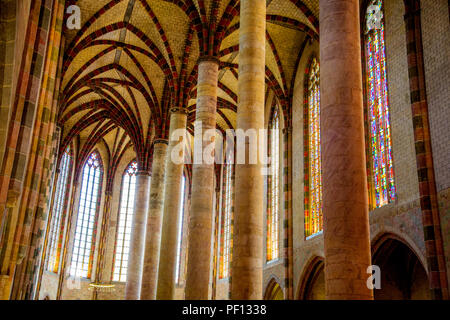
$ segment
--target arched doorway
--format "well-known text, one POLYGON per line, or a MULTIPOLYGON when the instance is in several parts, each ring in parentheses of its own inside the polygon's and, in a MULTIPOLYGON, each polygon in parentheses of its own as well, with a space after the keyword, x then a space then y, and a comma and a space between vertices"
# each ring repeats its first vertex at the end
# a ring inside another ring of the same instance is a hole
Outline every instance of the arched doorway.
POLYGON ((301 284, 299 290, 298 298, 301 300, 325 300, 325 283, 324 264, 324 259, 320 257, 316 257, 311 260, 302 277, 301 284))
POLYGON ((284 300, 284 296, 283 291, 279 284, 278 283, 275 279, 271 279, 268 286, 267 287, 266 292, 264 296, 264 300, 284 300))
POLYGON ((380 267, 381 275, 381 289, 374 289, 374 300, 427 300, 431 298, 427 273, 419 259, 412 249, 403 241, 394 235, 387 234, 379 239, 372 248, 373 255, 372 258, 372 263, 380 267))

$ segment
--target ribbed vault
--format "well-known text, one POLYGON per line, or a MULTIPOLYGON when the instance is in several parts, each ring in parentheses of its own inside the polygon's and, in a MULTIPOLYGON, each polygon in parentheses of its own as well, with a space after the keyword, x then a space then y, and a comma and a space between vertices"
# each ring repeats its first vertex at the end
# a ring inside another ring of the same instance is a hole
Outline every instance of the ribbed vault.
MULTIPOLYGON (((217 120, 217 129, 222 132, 235 126, 237 105, 237 85, 239 54, 239 0, 80 0, 75 3, 81 8, 82 28, 78 30, 66 30, 61 103, 59 121, 63 129, 63 148, 75 138, 79 139, 82 145, 94 146, 101 138, 112 150, 117 128, 121 128, 122 132, 134 147, 141 167, 150 168, 152 143, 155 138, 167 138, 170 107, 181 107, 189 109, 188 130, 192 135, 195 116, 196 98, 197 65, 198 57, 206 55, 219 57, 220 61, 217 120)), ((285 124, 290 122, 290 110, 295 73, 306 41, 318 41, 318 1, 308 0, 267 0, 266 65, 266 89, 273 92, 277 102, 284 110, 285 124)))

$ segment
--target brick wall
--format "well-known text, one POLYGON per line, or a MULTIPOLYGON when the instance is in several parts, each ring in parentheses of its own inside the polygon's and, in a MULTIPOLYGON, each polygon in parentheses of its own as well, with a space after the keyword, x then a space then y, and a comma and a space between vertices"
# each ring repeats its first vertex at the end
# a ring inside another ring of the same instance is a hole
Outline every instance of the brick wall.
POLYGON ((437 0, 431 1, 421 0, 421 18, 425 76, 429 116, 431 138, 436 184, 440 209, 441 225, 441 232, 443 237, 445 257, 446 257, 447 276, 450 275, 450 205, 449 197, 450 189, 450 94, 449 86, 450 76, 450 55, 449 9, 447 0, 437 0))
MULTIPOLYGON (((384 233, 393 233, 402 238, 415 253, 426 269, 425 252, 421 215, 412 121, 407 58, 403 0, 385 1, 386 46, 394 164, 397 199, 394 203, 372 211, 370 215, 371 241, 375 241, 384 233)), ((441 216, 442 231, 447 262, 447 269, 450 273, 450 131, 447 127, 450 122, 450 93, 448 89, 449 69, 449 21, 447 0, 422 1, 422 25, 426 79, 434 161, 441 216)), ((298 289, 301 278, 313 256, 323 257, 323 236, 319 235, 309 240, 304 239, 304 224, 303 127, 304 75, 307 64, 312 54, 319 56, 319 44, 315 42, 307 45, 297 71, 293 102, 293 179, 292 193, 293 201, 294 269, 294 297, 298 298, 298 289)), ((103 275, 104 280, 109 279, 111 273, 121 181, 121 174, 133 156, 128 155, 117 172, 113 196, 111 217, 106 254, 106 265, 103 275)), ((280 261, 272 264, 265 264, 263 279, 264 291, 272 278, 278 278, 280 286, 284 288, 285 267, 280 261)), ((44 272, 41 294, 42 299, 47 293, 53 299, 55 280, 53 275, 44 272)), ((63 298, 72 299, 91 299, 91 292, 87 290, 87 282, 82 282, 82 290, 65 291, 63 298)), ((228 299, 229 283, 227 279, 217 281, 216 300, 228 299)), ((99 295, 99 299, 123 299, 125 283, 117 283, 115 292, 99 295)), ((176 298, 183 298, 184 286, 176 288, 176 298)), ((183 251, 185 251, 186 241, 183 241, 183 251)), ((185 220, 185 238, 187 233, 185 220)), ((281 233, 284 231, 280 222, 281 233)), ((280 248, 281 256, 284 251, 280 248)))
MULTIPOLYGON (((283 176, 284 163, 283 156, 284 145, 283 138, 284 119, 282 115, 280 118, 280 141, 279 148, 280 152, 279 154, 280 158, 279 161, 280 166, 279 185, 280 190, 279 199, 279 218, 278 222, 279 226, 279 259, 271 262, 267 262, 267 252, 266 248, 267 238, 267 214, 264 214, 263 221, 263 239, 264 243, 263 260, 263 296, 270 281, 274 277, 276 277, 278 283, 283 290, 285 286, 285 268, 284 261, 285 257, 284 246, 285 230, 283 226, 283 222, 285 219, 285 214, 283 188, 284 185, 283 176)), ((273 104, 274 94, 270 93, 265 104, 265 128, 268 129, 273 104)), ((267 212, 268 204, 268 176, 264 176, 263 181, 264 186, 263 191, 263 212, 267 212)), ((267 170, 270 171, 270 167, 267 166, 267 170)))
POLYGON ((323 246, 323 235, 319 235, 311 239, 305 240, 304 219, 304 199, 303 195, 304 185, 304 157, 303 159, 304 149, 303 143, 304 129, 303 117, 304 111, 304 90, 305 72, 311 56, 314 55, 318 58, 320 57, 319 48, 319 44, 315 42, 306 46, 297 71, 294 87, 293 106, 292 112, 293 126, 293 151, 292 150, 293 157, 292 161, 293 169, 292 191, 293 221, 293 246, 294 296, 296 300, 298 296, 298 288, 302 274, 307 267, 310 260, 315 256, 324 257, 323 246))
POLYGON ((386 50, 387 62, 388 90, 390 105, 390 110, 395 181, 397 192, 397 199, 398 203, 406 203, 419 198, 419 192, 413 130, 407 57, 406 44, 405 25, 403 17, 404 13, 404 6, 403 1, 385 1, 386 50))
MULTIPOLYGON (((419 194, 411 109, 406 42, 403 1, 397 1, 385 1, 386 50, 392 136, 395 177, 397 196, 395 203, 373 210, 370 215, 371 242, 376 241, 382 234, 393 233, 400 237, 415 253, 426 269, 425 252, 419 198, 419 194)), ((309 261, 315 256, 323 256, 323 236, 319 235, 310 240, 304 240, 303 175, 303 83, 306 64, 313 51, 318 52, 318 45, 307 46, 297 72, 293 106, 293 141, 298 141, 293 146, 293 193, 294 227, 294 283, 295 297, 298 298, 298 288, 303 274, 308 267, 309 261)), ((446 203, 445 197, 441 197, 442 203, 446 203)), ((448 14, 448 9, 440 11, 448 14)), ((440 57, 441 64, 445 59, 440 57)), ((447 177, 443 181, 450 182, 447 177)), ((446 127, 442 125, 441 130, 446 127)))
POLYGON ((437 191, 439 192, 450 187, 450 131, 449 127, 450 121, 450 92, 449 88, 450 74, 450 41, 448 1, 444 0, 435 0, 433 1, 421 1, 422 38, 423 44, 425 75, 428 105, 431 136, 437 191))

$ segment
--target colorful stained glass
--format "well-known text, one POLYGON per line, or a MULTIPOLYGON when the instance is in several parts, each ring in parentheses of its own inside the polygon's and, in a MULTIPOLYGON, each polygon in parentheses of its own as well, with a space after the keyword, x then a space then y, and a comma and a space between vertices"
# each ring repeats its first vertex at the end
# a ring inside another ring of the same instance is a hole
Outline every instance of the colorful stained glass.
MULTIPOLYGON (((365 44, 366 58, 367 86, 366 93, 368 110, 367 110, 369 138, 368 139, 371 158, 371 172, 369 172, 369 191, 371 206, 373 208, 380 207, 393 201, 396 193, 394 179, 392 152, 389 109, 388 91, 386 69, 385 38, 384 26, 382 18, 382 14, 379 14, 380 20, 377 27, 375 23, 373 28, 367 31, 365 44)), ((372 2, 371 6, 377 8, 376 12, 382 12, 383 0, 377 0, 372 2)), ((368 12, 366 19, 373 19, 373 12, 368 12)))
POLYGON ((267 214, 267 261, 275 260, 279 258, 279 216, 280 206, 279 202, 280 184, 280 136, 279 132, 280 128, 280 115, 278 107, 275 107, 270 127, 271 127, 270 134, 270 155, 271 163, 269 180, 270 179, 268 196, 269 200, 267 214))
POLYGON ((322 229, 322 183, 321 160, 320 129, 320 83, 319 64, 315 57, 312 61, 308 76, 307 99, 307 125, 305 134, 309 137, 307 143, 308 150, 306 162, 308 167, 307 177, 306 181, 308 186, 307 198, 305 202, 305 233, 306 237, 319 233, 322 229))
POLYGON ((137 161, 132 161, 123 174, 121 196, 116 241, 113 269, 113 281, 120 281, 125 282, 127 276, 128 260, 131 237, 132 221, 134 212, 136 181, 136 175, 138 167, 137 161))
POLYGON ((55 192, 51 224, 49 233, 47 269, 48 271, 57 273, 59 266, 60 246, 62 235, 62 215, 67 197, 67 190, 69 190, 70 174, 72 159, 70 153, 70 148, 68 147, 62 156, 59 170, 59 174, 55 192))

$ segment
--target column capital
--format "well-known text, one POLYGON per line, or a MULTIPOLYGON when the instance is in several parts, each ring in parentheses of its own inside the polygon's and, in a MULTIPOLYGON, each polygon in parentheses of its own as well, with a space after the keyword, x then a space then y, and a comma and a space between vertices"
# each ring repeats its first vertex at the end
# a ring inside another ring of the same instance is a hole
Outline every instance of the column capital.
POLYGON ((168 145, 169 143, 168 144, 168 139, 162 138, 156 138, 158 139, 154 139, 153 144, 164 144, 168 145))
POLYGON ((186 114, 186 115, 188 114, 188 110, 186 108, 178 107, 173 107, 170 109, 170 113, 182 114, 186 114))
POLYGON ((204 56, 200 56, 198 60, 198 64, 200 64, 202 62, 215 62, 216 64, 220 64, 220 61, 218 57, 206 55, 202 55, 204 56))
POLYGON ((136 176, 151 176, 151 174, 150 170, 147 170, 143 169, 142 170, 138 170, 137 169, 136 176))

